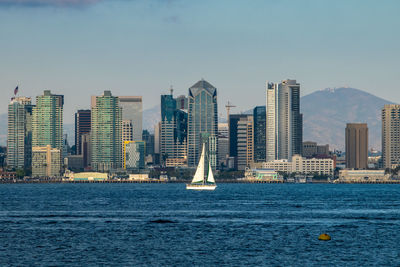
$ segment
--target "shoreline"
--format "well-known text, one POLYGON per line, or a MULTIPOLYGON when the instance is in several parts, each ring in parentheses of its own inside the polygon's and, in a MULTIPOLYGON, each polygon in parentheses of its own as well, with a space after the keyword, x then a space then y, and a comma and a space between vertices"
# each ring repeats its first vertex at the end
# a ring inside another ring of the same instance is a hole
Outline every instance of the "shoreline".
MULTIPOLYGON (((129 183, 140 184, 144 183, 149 184, 165 184, 169 183, 173 184, 177 183, 184 184, 190 183, 189 180, 163 181, 157 180, 111 180, 97 181, 93 180, 91 181, 87 180, 81 181, 74 181, 58 179, 51 179, 47 180, 0 180, 0 184, 80 184, 103 183, 103 184, 110 183, 129 183)), ((227 183, 231 184, 235 183, 240 184, 400 184, 400 180, 380 181, 337 181, 333 182, 327 181, 318 181, 303 183, 298 183, 279 181, 257 180, 246 180, 226 179, 222 179, 217 181, 219 185, 220 184, 227 183)))

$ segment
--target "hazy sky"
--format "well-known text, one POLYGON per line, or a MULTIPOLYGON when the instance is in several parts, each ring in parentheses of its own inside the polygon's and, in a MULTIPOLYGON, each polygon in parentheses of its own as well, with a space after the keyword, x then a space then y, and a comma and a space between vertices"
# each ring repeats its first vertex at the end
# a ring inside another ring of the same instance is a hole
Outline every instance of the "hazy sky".
POLYGON ((16 85, 20 84, 20 94, 34 97, 46 89, 65 96, 65 123, 73 122, 73 112, 80 108, 90 108, 90 95, 99 95, 105 90, 111 90, 114 95, 143 95, 144 108, 149 108, 160 102, 160 93, 167 93, 171 84, 175 89, 175 94, 187 94, 187 89, 202 77, 218 88, 220 112, 225 114, 224 104, 229 100, 238 106, 237 111, 264 104, 265 95, 264 90, 265 80, 278 81, 288 78, 296 79, 302 84, 302 95, 324 88, 347 86, 358 88, 395 102, 400 102, 400 1, 353 1, 309 0, 297 1, 282 0, 220 1, 150 0, 144 1, 108 0, 0 0, 0 114, 7 112, 7 105, 16 85))

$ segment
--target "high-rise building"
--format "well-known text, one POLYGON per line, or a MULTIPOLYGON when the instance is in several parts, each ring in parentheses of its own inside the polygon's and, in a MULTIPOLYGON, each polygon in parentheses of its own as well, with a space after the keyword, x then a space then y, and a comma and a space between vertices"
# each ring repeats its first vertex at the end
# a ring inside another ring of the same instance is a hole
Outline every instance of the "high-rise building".
POLYGON ((130 121, 132 122, 133 134, 133 141, 141 141, 142 135, 142 112, 143 114, 142 97, 140 96, 119 96, 119 104, 122 109, 122 121, 130 121))
POLYGON ((247 118, 247 122, 243 123, 246 127, 246 136, 247 140, 246 145, 246 167, 247 167, 251 166, 249 165, 254 162, 254 117, 251 115, 250 114, 247 118))
POLYGON ((133 124, 131 120, 123 120, 122 123, 122 142, 124 143, 126 141, 133 141, 133 124))
POLYGON ((277 113, 278 85, 276 84, 267 82, 266 85, 266 162, 272 161, 278 159, 277 145, 278 141, 278 111, 277 113))
POLYGON ((160 150, 161 158, 164 164, 167 159, 185 159, 180 161, 174 160, 172 162, 181 162, 182 164, 186 164, 187 154, 187 113, 185 110, 177 108, 177 99, 174 99, 172 94, 168 95, 161 95, 161 107, 160 150))
POLYGON ((175 139, 174 135, 175 129, 175 122, 176 100, 174 99, 172 94, 168 95, 161 95, 161 117, 160 140, 160 152, 162 161, 165 162, 166 158, 174 158, 175 154, 175 139))
POLYGON ((91 110, 78 110, 75 114, 75 148, 77 156, 82 154, 82 135, 89 133, 90 133, 91 127, 91 110))
POLYGON ((350 169, 366 169, 368 164, 368 129, 366 123, 347 123, 345 131, 346 161, 346 167, 350 169))
POLYGON ((45 146, 41 147, 36 146, 32 148, 32 177, 51 177, 60 176, 61 170, 61 163, 60 159, 61 157, 61 153, 60 149, 56 148, 52 148, 50 144, 45 146))
POLYGON ((154 164, 160 164, 160 145, 161 127, 161 122, 158 122, 154 127, 154 158, 153 160, 154 164))
POLYGON ((187 162, 187 137, 188 119, 188 115, 187 110, 185 110, 177 109, 175 115, 175 130, 174 134, 175 140, 175 158, 181 159, 185 159, 186 164, 187 162))
POLYGON ((270 83, 266 82, 266 94, 267 98, 266 103, 266 143, 267 151, 266 160, 271 161, 277 159, 287 159, 291 160, 292 156, 296 154, 302 154, 302 144, 303 132, 302 127, 303 123, 302 114, 300 114, 300 84, 295 81, 297 80, 285 80, 278 84, 270 83))
POLYGON ((229 120, 229 129, 230 137, 229 135, 230 149, 230 157, 235 157, 235 165, 237 170, 245 170, 245 168, 250 166, 251 162, 253 162, 254 151, 253 122, 253 115, 241 114, 231 114, 229 120))
POLYGON ((90 136, 90 133, 86 133, 81 136, 81 154, 83 158, 83 167, 86 168, 90 166, 91 162, 90 136))
POLYGON ((382 111, 382 149, 383 165, 385 169, 389 168, 391 169, 395 168, 400 165, 400 105, 391 104, 389 105, 385 105, 382 111))
POLYGON ((265 162, 266 160, 266 107, 264 106, 258 106, 253 109, 254 130, 254 162, 265 162))
POLYGON ((217 148, 218 120, 217 97, 217 89, 205 80, 200 80, 189 89, 188 100, 188 165, 193 167, 197 165, 200 157, 202 144, 204 140, 203 137, 208 136, 208 155, 211 165, 214 169, 218 166, 217 157, 217 148))
POLYGON ((36 105, 33 109, 32 116, 32 147, 43 147, 49 145, 53 148, 56 148, 60 150, 62 155, 63 143, 63 113, 64 95, 59 95, 51 94, 51 90, 45 90, 44 94, 36 97, 36 105))
POLYGON ((31 167, 32 145, 32 110, 33 106, 31 103, 31 98, 25 97, 13 97, 8 107, 8 125, 7 148, 7 163, 9 167, 18 169, 27 169, 31 167))
POLYGON ((241 119, 247 121, 247 115, 245 114, 230 114, 229 119, 229 156, 232 157, 237 157, 238 155, 238 144, 237 146, 238 140, 238 123, 241 119))
POLYGON ((177 109, 186 110, 188 109, 188 99, 185 95, 181 95, 177 97, 176 98, 176 107, 177 109))
POLYGON ((91 140, 90 150, 91 152, 91 164, 92 168, 98 171, 108 171, 112 169, 121 168, 123 156, 122 149, 122 111, 119 105, 119 98, 112 95, 110 91, 105 91, 102 95, 96 97, 92 107, 91 132, 90 136, 91 140))
POLYGON ((63 159, 67 157, 69 155, 71 155, 71 147, 69 145, 68 140, 68 136, 67 134, 63 134, 63 142, 62 157, 63 159))
POLYGON ((155 142, 154 138, 154 134, 152 134, 147 130, 143 130, 142 139, 145 143, 146 149, 146 156, 155 154, 154 153, 154 142, 155 142))
POLYGON ((226 161, 229 156, 229 130, 228 123, 218 123, 218 160, 219 164, 222 168, 226 166, 226 161))

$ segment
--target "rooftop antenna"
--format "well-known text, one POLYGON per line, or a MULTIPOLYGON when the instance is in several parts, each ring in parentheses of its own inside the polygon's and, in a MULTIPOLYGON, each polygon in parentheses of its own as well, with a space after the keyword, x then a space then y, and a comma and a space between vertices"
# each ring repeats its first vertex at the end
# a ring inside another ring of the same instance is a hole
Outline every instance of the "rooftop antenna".
POLYGON ((173 86, 171 84, 170 89, 170 94, 173 95, 173 86))

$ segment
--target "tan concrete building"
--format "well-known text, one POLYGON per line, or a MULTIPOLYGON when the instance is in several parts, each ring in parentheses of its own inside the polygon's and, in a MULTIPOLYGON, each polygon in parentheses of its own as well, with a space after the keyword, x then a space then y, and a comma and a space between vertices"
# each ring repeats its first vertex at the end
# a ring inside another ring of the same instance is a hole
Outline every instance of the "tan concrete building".
POLYGON ((185 158, 167 158, 165 163, 166 167, 187 167, 187 159, 185 158))
POLYGON ((336 182, 373 182, 386 181, 390 179, 390 175, 389 174, 385 174, 385 170, 340 170, 339 173, 339 180, 336 182))
POLYGON ((389 104, 391 105, 385 105, 382 111, 382 145, 383 167, 386 168, 394 168, 400 164, 400 105, 389 104))
POLYGON ((320 175, 333 175, 333 173, 335 166, 334 160, 330 158, 306 158, 299 155, 294 155, 291 160, 291 162, 287 160, 276 160, 268 162, 263 163, 262 168, 267 169, 273 169, 278 172, 284 172, 291 173, 296 172, 294 173, 311 174, 317 173, 320 175))
POLYGON ((246 156, 247 154, 246 162, 246 166, 250 166, 250 165, 254 160, 254 118, 255 117, 251 116, 249 118, 248 116, 247 127, 247 149, 246 156))
POLYGON ((52 146, 48 145, 44 147, 32 147, 32 177, 53 177, 60 176, 61 168, 61 153, 60 149, 54 148, 50 147, 52 146))
POLYGON ((345 139, 346 155, 346 168, 353 169, 367 169, 368 163, 368 128, 366 123, 348 123, 345 130, 345 135, 346 141, 345 139))
POLYGON ((250 166, 253 161, 254 157, 254 125, 253 115, 243 114, 231 114, 229 122, 230 124, 229 128, 230 138, 229 136, 230 147, 229 152, 231 157, 235 157, 235 163, 237 170, 244 170, 250 166))
POLYGON ((319 145, 315 142, 310 141, 307 141, 303 142, 302 156, 305 157, 310 158, 314 157, 318 155, 325 155, 323 156, 329 155, 329 146, 328 144, 324 145, 319 145))

